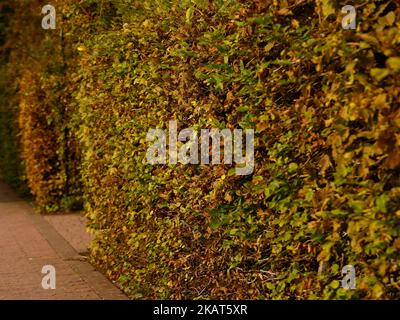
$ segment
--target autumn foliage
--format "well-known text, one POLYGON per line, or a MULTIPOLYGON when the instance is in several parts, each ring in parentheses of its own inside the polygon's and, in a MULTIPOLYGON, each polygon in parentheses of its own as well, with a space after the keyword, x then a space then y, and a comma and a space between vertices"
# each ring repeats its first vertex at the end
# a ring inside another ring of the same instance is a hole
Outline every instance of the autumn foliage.
MULTIPOLYGON (((40 30, 40 22, 18 25, 22 15, 14 15, 15 30, 35 32, 35 36, 25 39, 29 53, 13 46, 8 69, 17 69, 18 110, 15 114, 19 127, 21 153, 29 185, 40 207, 52 211, 83 196, 90 228, 96 236, 91 249, 91 260, 134 298, 299 299, 398 299, 400 290, 400 85, 400 5, 395 1, 353 1, 357 11, 357 30, 342 29, 342 2, 311 0, 301 1, 143 0, 79 1, 55 1, 58 12, 57 31, 40 30), (231 165, 150 165, 146 163, 146 133, 153 128, 167 128, 168 121, 175 119, 182 128, 255 129, 255 169, 251 176, 236 176, 231 165), (357 273, 357 290, 346 290, 341 287, 341 268, 353 264, 357 273), (28 53, 38 55, 37 64, 29 62, 28 53)), ((29 13, 40 17, 40 1, 32 1, 29 13)), ((22 5, 14 10, 26 11, 22 5)))

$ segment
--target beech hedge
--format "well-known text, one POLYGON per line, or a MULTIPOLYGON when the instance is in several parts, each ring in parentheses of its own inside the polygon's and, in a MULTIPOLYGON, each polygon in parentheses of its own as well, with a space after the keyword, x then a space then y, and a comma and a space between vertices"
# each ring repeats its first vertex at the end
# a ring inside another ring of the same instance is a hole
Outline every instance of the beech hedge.
POLYGON ((82 194, 91 231, 96 235, 91 247, 91 261, 134 298, 205 299, 399 299, 400 223, 400 101, 400 56, 400 5, 394 1, 352 1, 358 13, 356 30, 342 28, 342 3, 338 1, 306 0, 271 1, 223 0, 140 0, 80 1, 58 1, 58 29, 53 32, 40 30, 43 40, 31 44, 43 54, 37 67, 25 63, 19 78, 19 118, 22 150, 29 184, 40 205, 50 209, 68 195, 82 194), (176 120, 179 128, 255 129, 255 169, 250 176, 236 176, 230 165, 151 165, 146 162, 147 132, 154 128, 167 129, 169 120, 176 120), (346 290, 341 286, 342 268, 351 264, 356 270, 356 290, 346 290), (66 191, 67 175, 73 182, 75 192, 66 191))

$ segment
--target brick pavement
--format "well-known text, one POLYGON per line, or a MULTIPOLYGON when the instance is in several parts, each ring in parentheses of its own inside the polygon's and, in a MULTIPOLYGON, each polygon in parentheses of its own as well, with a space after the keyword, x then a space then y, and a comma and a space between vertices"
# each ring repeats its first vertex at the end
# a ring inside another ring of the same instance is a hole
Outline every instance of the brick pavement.
POLYGON ((35 214, 32 207, 17 196, 4 184, 0 182, 0 299, 38 299, 42 300, 51 299, 57 300, 61 299, 72 300, 126 299, 125 295, 87 262, 84 256, 79 255, 71 246, 42 216, 35 214), (44 265, 53 265, 56 270, 56 290, 43 289, 41 283, 44 276, 41 272, 44 265))
POLYGON ((61 236, 68 241, 73 248, 79 253, 86 254, 91 241, 93 240, 93 236, 86 231, 86 225, 87 221, 84 216, 83 212, 64 212, 61 214, 51 214, 43 216, 46 221, 50 223, 61 236))

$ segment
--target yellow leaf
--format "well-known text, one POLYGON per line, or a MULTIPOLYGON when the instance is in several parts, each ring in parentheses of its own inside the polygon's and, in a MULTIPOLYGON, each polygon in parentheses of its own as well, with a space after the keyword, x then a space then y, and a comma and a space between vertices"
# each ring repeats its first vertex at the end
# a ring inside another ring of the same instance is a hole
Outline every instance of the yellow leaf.
POLYGON ((268 127, 268 123, 264 121, 262 121, 256 124, 256 130, 257 134, 259 132, 265 131, 268 127))
POLYGON ((396 18, 395 13, 392 11, 388 13, 385 18, 386 18, 387 23, 389 26, 393 25, 394 22, 396 18))
POLYGON ((384 94, 380 94, 375 97, 373 102, 375 106, 376 106, 381 109, 385 109, 390 108, 390 105, 387 103, 386 98, 386 94, 382 93, 384 94))
POLYGON ((373 290, 373 298, 378 299, 384 294, 384 289, 382 285, 378 283, 374 286, 372 292, 373 290))
POLYGON ((286 8, 283 8, 277 11, 278 16, 279 15, 291 15, 292 13, 290 9, 286 8))
POLYGON ((231 195, 228 193, 226 193, 224 197, 224 200, 228 202, 229 203, 231 203, 232 199, 231 195))
POLYGON ((325 154, 321 159, 319 163, 320 167, 320 173, 323 177, 324 176, 327 169, 332 165, 330 160, 329 156, 325 154))
POLYGON ((268 52, 274 47, 275 43, 276 42, 269 42, 265 47, 264 49, 266 53, 267 52, 268 52))
POLYGON ((386 64, 389 68, 393 70, 398 71, 400 70, 400 57, 391 57, 387 59, 386 64))
POLYGON ((330 127, 331 126, 333 122, 333 118, 330 118, 324 121, 325 125, 325 127, 330 127))
POLYGON ((194 11, 193 7, 190 7, 186 12, 186 23, 190 24, 193 17, 194 11))
POLYGON ((332 14, 336 13, 335 12, 335 10, 330 0, 324 0, 320 1, 321 5, 322 5, 322 13, 325 18, 326 18, 332 14))
POLYGON ((337 289, 338 288, 340 284, 338 280, 333 280, 330 284, 330 285, 333 289, 337 289))
POLYGON ((377 80, 377 81, 381 81, 383 79, 387 76, 389 75, 389 70, 385 68, 372 68, 370 72, 371 76, 377 80))

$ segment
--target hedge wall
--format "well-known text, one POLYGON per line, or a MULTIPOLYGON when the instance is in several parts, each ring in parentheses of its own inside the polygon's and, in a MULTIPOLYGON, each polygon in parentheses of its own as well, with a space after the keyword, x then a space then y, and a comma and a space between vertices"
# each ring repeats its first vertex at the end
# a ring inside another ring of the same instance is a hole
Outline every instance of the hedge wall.
POLYGON ((0 3, 0 91, 0 135, 1 139, 0 148, 0 175, 1 179, 9 184, 22 193, 26 195, 28 191, 24 182, 24 173, 21 165, 19 153, 17 132, 15 115, 17 111, 17 102, 15 96, 17 89, 14 81, 15 77, 15 70, 9 67, 10 49, 7 45, 7 30, 10 23, 10 16, 13 10, 11 6, 3 0, 0 3))
MULTIPOLYGON (((81 192, 79 168, 80 161, 73 130, 71 100, 72 88, 67 85, 66 70, 73 67, 67 63, 73 61, 69 43, 64 40, 62 21, 58 25, 60 30, 45 31, 41 29, 41 12, 43 1, 3 1, 8 24, 5 29, 8 36, 2 49, 8 53, 7 62, 3 64, 2 75, 4 81, 2 87, 7 93, 2 98, 2 110, 5 117, 0 126, 4 133, 10 125, 18 137, 4 135, 5 140, 1 146, 5 149, 2 169, 4 170, 3 179, 8 180, 7 176, 12 175, 14 180, 19 178, 26 182, 36 201, 39 210, 49 212, 56 211, 62 208, 81 208, 81 192), (15 162, 23 173, 16 176, 15 171, 8 168, 15 162), (12 151, 7 153, 7 147, 12 141, 13 147, 12 151)), ((54 5, 61 10, 63 1, 53 1, 54 5)))
POLYGON ((341 26, 343 4, 338 1, 150 0, 68 1, 59 5, 64 37, 46 34, 52 45, 40 44, 41 51, 56 54, 50 65, 66 59, 61 72, 55 68, 36 70, 26 65, 21 80, 20 116, 22 143, 31 143, 23 154, 28 175, 48 184, 30 184, 41 203, 47 206, 64 195, 65 173, 81 181, 89 224, 96 237, 92 245, 91 260, 135 298, 210 298, 311 299, 316 298, 399 299, 400 223, 400 111, 399 104, 400 56, 400 6, 394 1, 354 1, 357 11, 357 30, 344 30, 341 26), (153 128, 166 128, 174 118, 180 128, 255 128, 255 169, 251 176, 236 176, 228 165, 150 165, 146 163, 146 133, 153 128), (68 169, 60 151, 73 137, 79 138, 79 165, 75 171, 68 169), (342 266, 352 264, 357 271, 357 290, 344 290, 340 284, 342 266), (54 116, 54 123, 33 121, 30 128, 26 119, 41 112, 54 116), (45 143, 48 151, 31 153, 45 143), (70 128, 74 134, 65 139, 65 128, 70 128), (30 159, 33 168, 42 168, 38 172, 30 171, 30 159), (68 112, 60 115, 59 108, 67 108, 68 112), (47 201, 40 201, 40 191, 47 201), (60 81, 47 81, 56 76, 60 81))

